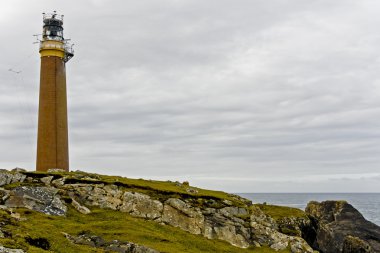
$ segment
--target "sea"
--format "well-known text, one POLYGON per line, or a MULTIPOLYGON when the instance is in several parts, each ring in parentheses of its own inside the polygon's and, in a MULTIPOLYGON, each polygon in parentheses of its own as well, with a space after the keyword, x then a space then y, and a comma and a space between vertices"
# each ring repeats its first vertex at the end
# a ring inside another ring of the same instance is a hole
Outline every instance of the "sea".
POLYGON ((359 210, 366 219, 380 226, 380 193, 236 193, 239 195, 250 200, 254 203, 265 203, 274 205, 287 206, 297 208, 304 210, 308 202, 313 200, 319 202, 327 200, 345 200, 359 210))

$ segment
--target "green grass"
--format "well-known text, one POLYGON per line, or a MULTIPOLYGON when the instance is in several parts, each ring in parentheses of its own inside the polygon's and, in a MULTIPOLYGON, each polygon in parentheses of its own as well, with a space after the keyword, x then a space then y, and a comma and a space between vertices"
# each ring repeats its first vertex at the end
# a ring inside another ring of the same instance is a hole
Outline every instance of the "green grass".
MULTIPOLYGON (((71 243, 63 236, 62 232, 68 233, 72 235, 76 235, 83 231, 88 231, 102 237, 108 241, 114 240, 129 241, 150 247, 162 252, 172 252, 197 253, 202 252, 235 253, 253 252, 262 253, 276 252, 268 248, 258 248, 240 249, 220 240, 211 240, 199 235, 194 235, 173 227, 159 224, 156 222, 138 218, 131 217, 130 215, 116 211, 100 209, 92 209, 92 213, 88 215, 82 215, 70 207, 66 217, 50 216, 25 209, 18 209, 17 212, 21 213, 22 218, 26 218, 26 221, 12 221, 2 229, 12 234, 12 238, 0 239, 0 244, 12 248, 22 248, 28 252, 32 253, 43 252, 49 252, 29 245, 25 240, 26 237, 37 238, 41 237, 47 239, 51 245, 50 252, 59 252, 72 253, 81 252, 85 253, 90 252, 103 252, 103 250, 80 245, 76 245, 71 243)), ((9 223, 9 216, 6 212, 0 210, 0 221, 8 220, 6 223, 9 223)), ((287 250, 277 252, 291 252, 287 250)))
POLYGON ((297 208, 286 207, 284 206, 279 206, 263 204, 255 204, 255 206, 259 207, 265 214, 272 217, 276 221, 280 219, 288 217, 303 218, 307 218, 307 216, 305 212, 297 208))
MULTIPOLYGON (((31 246, 25 241, 27 237, 36 238, 40 237, 45 238, 51 243, 51 252, 104 252, 100 249, 95 249, 88 246, 75 245, 71 243, 63 236, 62 232, 76 235, 83 231, 88 231, 103 238, 108 241, 114 240, 129 241, 157 249, 161 252, 221 252, 227 252, 231 253, 238 252, 276 252, 268 247, 243 249, 232 246, 226 242, 218 240, 210 240, 202 236, 193 235, 177 228, 161 225, 156 222, 132 217, 127 214, 112 210, 92 209, 92 213, 88 215, 81 214, 70 208, 66 217, 49 216, 36 212, 24 209, 17 210, 27 220, 16 223, 12 222, 4 228, 12 234, 12 238, 0 238, 0 244, 13 248, 22 248, 28 252, 47 252, 41 249, 31 246)), ((93 174, 82 172, 56 172, 52 173, 42 172, 22 172, 34 178, 40 178, 53 175, 55 179, 66 177, 68 183, 114 184, 129 191, 141 192, 161 201, 171 197, 186 199, 191 199, 193 205, 208 205, 217 208, 225 206, 222 200, 228 200, 235 206, 247 206, 245 201, 225 192, 208 190, 192 187, 197 191, 187 193, 188 185, 169 181, 163 181, 136 179, 122 177, 93 174)), ((293 208, 257 204, 266 214, 277 220, 284 217, 307 217, 301 210, 293 208)), ((22 185, 37 184, 25 182, 8 185, 9 189, 22 185)), ((5 212, 0 210, 0 220, 10 220, 5 212)), ((242 219, 249 220, 249 215, 245 215, 242 219)), ((291 252, 288 250, 280 252, 291 252)))

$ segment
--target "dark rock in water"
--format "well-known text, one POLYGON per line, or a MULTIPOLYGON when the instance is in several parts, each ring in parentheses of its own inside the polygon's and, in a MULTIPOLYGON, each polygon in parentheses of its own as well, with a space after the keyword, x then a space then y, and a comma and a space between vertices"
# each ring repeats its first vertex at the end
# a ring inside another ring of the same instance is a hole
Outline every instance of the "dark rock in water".
POLYGON ((380 227, 365 219, 359 211, 345 201, 325 201, 320 203, 313 201, 306 206, 306 212, 309 216, 314 224, 316 232, 316 236, 311 245, 316 249, 324 253, 345 253, 376 252, 380 252, 380 227))

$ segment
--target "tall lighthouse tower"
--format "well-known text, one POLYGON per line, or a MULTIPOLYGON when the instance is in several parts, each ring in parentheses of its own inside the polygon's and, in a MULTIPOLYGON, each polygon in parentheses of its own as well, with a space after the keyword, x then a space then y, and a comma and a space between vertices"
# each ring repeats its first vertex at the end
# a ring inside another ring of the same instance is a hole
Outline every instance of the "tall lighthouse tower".
POLYGON ((36 171, 47 171, 48 169, 55 168, 69 170, 68 132, 67 111, 66 74, 66 64, 74 55, 72 48, 64 38, 63 33, 63 15, 57 15, 55 12, 51 14, 43 14, 43 32, 39 50, 41 58, 40 81, 39 109, 38 122, 37 156, 36 171))

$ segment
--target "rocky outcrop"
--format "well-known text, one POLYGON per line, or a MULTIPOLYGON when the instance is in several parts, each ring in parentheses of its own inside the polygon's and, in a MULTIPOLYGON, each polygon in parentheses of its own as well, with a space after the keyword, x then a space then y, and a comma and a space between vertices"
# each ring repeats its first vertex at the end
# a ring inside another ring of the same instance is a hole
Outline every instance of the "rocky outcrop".
POLYGON ((293 236, 303 237, 305 233, 305 229, 311 226, 311 223, 309 219, 297 217, 284 217, 277 220, 276 223, 278 227, 278 231, 285 234, 293 236))
POLYGON ((194 208, 190 206, 183 201, 179 199, 169 198, 165 203, 163 211, 162 221, 168 224, 173 226, 178 227, 193 234, 201 234, 204 226, 204 217, 201 212, 199 208, 194 208))
POLYGON ((314 247, 324 253, 340 253, 363 252, 380 252, 380 227, 366 220, 359 211, 345 201, 325 201, 323 202, 311 202, 307 205, 306 212, 310 217, 315 225, 316 236, 312 243, 314 247))
MULTIPOLYGON (((292 253, 309 253, 313 252, 309 245, 300 237, 301 233, 300 222, 291 219, 278 224, 270 217, 265 214, 257 207, 253 206, 251 202, 238 196, 229 195, 230 200, 198 196, 198 190, 188 191, 189 185, 183 184, 179 186, 185 190, 185 194, 179 194, 175 192, 158 192, 149 188, 132 190, 129 186, 114 182, 101 181, 99 176, 82 172, 64 173, 55 170, 50 173, 44 174, 37 174, 20 171, 0 171, 0 181, 6 185, 18 183, 0 191, 0 200, 8 208, 24 207, 51 215, 65 215, 67 211, 67 206, 71 205, 79 212, 83 214, 90 214, 92 207, 115 210, 127 213, 132 216, 154 221, 164 225, 168 225, 179 228, 193 234, 202 235, 210 239, 222 240, 241 248, 268 246, 276 250, 290 248, 292 253), (295 230, 296 234, 286 234, 285 228, 291 228, 295 230), (240 205, 236 206, 235 201, 240 205)), ((126 248, 127 243, 119 243, 117 247, 120 252, 124 252, 119 248, 126 248)))
POLYGON ((58 189, 53 188, 41 187, 21 186, 23 187, 17 187, 9 191, 9 197, 6 199, 5 204, 8 207, 23 207, 38 211, 46 214, 53 215, 65 215, 67 208, 58 195, 58 189))
POLYGON ((278 231, 278 224, 270 217, 266 216, 258 207, 254 207, 251 217, 251 226, 253 229, 253 237, 260 245, 265 243, 269 245, 272 249, 279 250, 283 250, 289 247, 293 253, 313 253, 313 249, 300 237, 287 235, 282 233, 278 231))
POLYGON ((15 249, 7 248, 3 246, 0 245, 0 253, 24 253, 26 252, 21 249, 15 249))
POLYGON ((95 185, 83 184, 65 184, 60 188, 66 190, 73 196, 74 196, 85 205, 90 206, 95 206, 117 210, 128 213, 133 216, 152 220, 176 227, 178 227, 193 234, 201 234, 210 239, 218 239, 227 241, 236 246, 245 248, 250 246, 251 233, 250 229, 246 228, 243 220, 234 217, 242 214, 247 215, 247 210, 243 208, 226 207, 221 209, 207 208, 203 209, 191 206, 191 201, 186 202, 177 198, 169 198, 163 203, 158 200, 154 200, 148 195, 136 192, 123 191, 114 185, 110 186, 105 186, 102 184, 95 185))
POLYGON ((346 236, 343 243, 343 247, 342 252, 347 253, 369 253, 373 252, 373 251, 370 245, 366 242, 357 237, 350 236, 346 236))
POLYGON ((87 233, 83 233, 77 236, 73 236, 67 233, 63 233, 66 238, 72 243, 76 244, 85 245, 92 247, 104 249, 107 252, 131 253, 160 253, 153 249, 140 245, 130 242, 115 240, 106 242, 101 236, 94 235, 87 233))
POLYGON ((84 206, 83 206, 80 204, 74 199, 73 198, 71 203, 74 208, 79 212, 83 214, 87 214, 91 213, 91 210, 84 206))
POLYGON ((314 252, 301 237, 285 235, 276 230, 277 226, 273 219, 267 216, 258 209, 245 207, 238 207, 232 206, 232 203, 218 203, 212 202, 213 205, 224 206, 220 208, 212 208, 205 206, 197 207, 193 206, 193 199, 182 200, 177 198, 170 198, 163 202, 153 199, 148 195, 136 192, 123 191, 120 187, 100 184, 93 185, 89 184, 65 184, 60 188, 68 191, 85 205, 90 206, 95 206, 117 210, 129 213, 131 216, 144 218, 180 228, 193 234, 201 234, 210 239, 217 239, 226 241, 237 247, 246 248, 252 245, 256 246, 267 245, 277 250, 284 249, 288 247, 292 248, 294 253, 309 252, 314 252), (260 225, 255 224, 256 220, 260 220, 260 225))
POLYGON ((218 239, 226 241, 238 247, 245 248, 249 247, 253 243, 252 238, 252 230, 248 222, 245 221, 239 217, 239 213, 243 213, 248 216, 248 212, 245 208, 231 207, 226 207, 220 209, 210 208, 206 208, 203 212, 205 219, 203 235, 210 239, 218 239))
POLYGON ((153 200, 147 195, 139 193, 125 192, 122 199, 122 205, 118 209, 123 212, 127 212, 133 216, 155 220, 159 220, 161 218, 163 210, 163 204, 157 200, 153 200))
POLYGON ((10 172, 6 170, 1 169, 0 172, 0 186, 2 186, 15 183, 24 182, 25 178, 26 180, 26 175, 19 173, 18 170, 14 172, 10 172))

